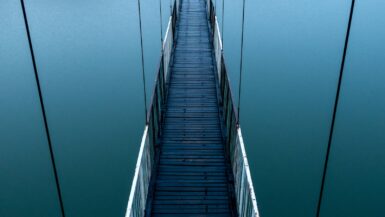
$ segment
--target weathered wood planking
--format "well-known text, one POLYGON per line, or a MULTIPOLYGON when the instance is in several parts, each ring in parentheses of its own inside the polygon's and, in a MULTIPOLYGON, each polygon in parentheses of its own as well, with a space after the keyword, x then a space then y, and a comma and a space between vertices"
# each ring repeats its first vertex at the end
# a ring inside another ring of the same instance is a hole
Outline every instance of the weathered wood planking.
POLYGON ((156 172, 150 211, 146 211, 148 215, 155 216, 234 216, 236 212, 233 207, 234 199, 229 192, 234 188, 231 183, 231 167, 226 157, 219 113, 216 84, 214 58, 210 31, 207 18, 206 4, 205 0, 182 0, 176 28, 176 36, 174 54, 170 72, 170 80, 168 84, 168 95, 166 104, 160 144, 160 154, 156 172))

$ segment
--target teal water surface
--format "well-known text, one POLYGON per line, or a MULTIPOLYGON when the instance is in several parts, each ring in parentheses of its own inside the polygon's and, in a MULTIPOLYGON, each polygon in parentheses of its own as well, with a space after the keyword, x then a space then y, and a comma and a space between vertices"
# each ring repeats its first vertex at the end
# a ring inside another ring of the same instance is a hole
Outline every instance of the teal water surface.
MULTIPOLYGON (((58 174, 66 217, 87 217, 124 216, 145 119, 138 8, 136 0, 59 1, 55 0, 33 0, 25 3, 50 136, 58 174)), ((315 0, 246 0, 240 119, 261 217, 316 217, 322 177, 349 16, 351 1, 315 0)), ((384 217, 385 191, 385 136, 385 85, 384 44, 385 32, 385 3, 380 0, 356 1, 337 111, 320 213, 321 217, 384 217)), ((0 200, 0 217, 52 217, 61 216, 60 208, 46 132, 20 2, 13 0, 2 0, 0 7, 0 200)), ((149 104, 160 54, 161 42, 160 35, 166 31, 171 0, 162 0, 162 25, 158 0, 141 0, 141 16, 143 34, 146 104, 149 104)), ((222 0, 213 0, 217 7, 218 20, 221 30, 223 24, 224 52, 235 99, 238 103, 241 48, 241 28, 243 0, 225 0, 222 12, 222 0)))

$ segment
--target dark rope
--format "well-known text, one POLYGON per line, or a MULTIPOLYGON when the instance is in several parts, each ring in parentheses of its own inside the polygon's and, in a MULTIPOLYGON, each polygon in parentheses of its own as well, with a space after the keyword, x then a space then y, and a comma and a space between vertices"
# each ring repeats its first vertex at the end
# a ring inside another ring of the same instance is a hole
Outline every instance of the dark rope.
POLYGON ((144 94, 145 115, 145 120, 147 125, 147 108, 146 85, 145 72, 144 57, 143 40, 142 26, 141 13, 141 9, 140 0, 137 0, 138 4, 139 23, 140 33, 141 54, 142 74, 142 78, 144 94))
POLYGON ((240 112, 241 94, 241 85, 242 79, 243 61, 243 55, 244 37, 244 25, 245 7, 245 0, 243 0, 242 18, 242 22, 241 39, 241 44, 240 69, 239 74, 238 95, 238 112, 237 125, 239 125, 240 112))
POLYGON ((24 20, 30 51, 35 77, 40 103, 40 107, 41 107, 44 124, 45 129, 47 137, 48 144, 51 161, 53 168, 54 175, 58 196, 62 217, 65 217, 64 202, 63 204, 61 189, 58 176, 54 153, 51 140, 50 133, 47 120, 44 104, 41 88, 35 57, 30 33, 29 28, 26 11, 24 3, 24 0, 20 0, 21 4, 24 20))
POLYGON ((344 68, 345 66, 345 62, 348 45, 349 38, 351 25, 353 16, 355 1, 356 0, 352 0, 350 11, 348 24, 347 28, 345 41, 343 54, 341 64, 339 77, 336 94, 333 113, 330 130, 329 134, 328 143, 326 154, 322 179, 320 191, 317 208, 317 215, 315 216, 319 217, 320 215, 322 201, 325 183, 328 164, 331 147, 332 139, 334 131, 334 128, 336 116, 338 105, 341 86, 344 68))

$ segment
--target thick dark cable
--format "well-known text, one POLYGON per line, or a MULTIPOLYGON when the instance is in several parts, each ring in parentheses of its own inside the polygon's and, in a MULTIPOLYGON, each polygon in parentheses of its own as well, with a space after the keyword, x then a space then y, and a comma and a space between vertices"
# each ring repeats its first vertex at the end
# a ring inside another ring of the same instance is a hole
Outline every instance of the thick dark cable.
POLYGON ((61 213, 63 217, 65 217, 65 212, 62 197, 61 189, 59 181, 54 153, 51 140, 50 133, 47 120, 44 104, 41 88, 35 57, 33 48, 32 43, 27 16, 25 7, 24 2, 24 0, 20 0, 21 4, 24 20, 29 45, 32 61, 37 87, 40 103, 40 105, 42 112, 44 124, 45 129, 47 137, 47 141, 48 143, 50 156, 53 169, 56 186, 57 190, 60 207, 61 213))
POLYGON ((147 125, 147 108, 146 85, 145 72, 144 57, 143 40, 142 26, 141 13, 141 9, 140 0, 137 0, 138 4, 139 23, 140 35, 141 53, 142 74, 143 85, 144 95, 145 114, 145 119, 147 125))
POLYGON ((341 86, 343 75, 345 64, 346 55, 348 47, 348 43, 349 39, 350 31, 353 15, 354 10, 355 0, 352 0, 350 11, 348 24, 347 28, 345 41, 343 54, 340 68, 340 72, 338 82, 336 94, 335 99, 333 112, 330 130, 329 134, 328 143, 325 160, 324 162, 324 166, 321 185, 318 202, 317 209, 317 215, 315 216, 319 217, 320 215, 322 201, 324 189, 326 178, 328 164, 331 147, 332 140, 334 131, 334 128, 336 116, 338 105, 341 86))
POLYGON ((240 63, 239 79, 238 90, 238 112, 237 125, 239 125, 240 112, 241 94, 241 85, 242 79, 243 61, 243 55, 244 37, 244 25, 245 7, 245 0, 243 0, 242 18, 242 22, 241 39, 241 46, 240 63))

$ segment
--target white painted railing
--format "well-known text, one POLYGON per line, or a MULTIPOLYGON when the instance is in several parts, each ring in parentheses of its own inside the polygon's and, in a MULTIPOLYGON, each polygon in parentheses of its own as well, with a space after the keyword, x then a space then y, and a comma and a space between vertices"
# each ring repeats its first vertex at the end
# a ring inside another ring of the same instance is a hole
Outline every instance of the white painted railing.
POLYGON ((165 79, 168 77, 169 73, 169 66, 171 58, 173 45, 173 38, 172 21, 172 17, 170 16, 166 32, 164 41, 163 42, 163 57, 164 65, 163 63, 164 69, 165 79))
POLYGON ((172 55, 172 53, 174 45, 175 34, 176 20, 179 15, 180 0, 175 0, 173 6, 171 10, 172 10, 171 16, 170 16, 166 31, 162 49, 163 49, 164 73, 164 77, 166 80, 164 81, 167 81, 169 75, 170 63, 172 55))
POLYGON ((208 17, 211 27, 214 51, 218 75, 218 79, 220 90, 221 99, 220 100, 223 107, 223 117, 226 129, 226 151, 230 156, 230 158, 234 180, 235 196, 237 203, 237 212, 240 217, 259 217, 259 213, 255 194, 250 171, 242 136, 241 129, 239 125, 237 111, 235 106, 227 71, 227 70, 223 55, 223 48, 220 31, 217 18, 215 14, 215 7, 212 3, 212 0, 207 0, 207 5, 208 17))
MULTIPOLYGON (((215 23, 213 40, 214 52, 215 53, 216 65, 218 73, 222 72, 221 71, 221 62, 223 47, 222 48, 221 34, 219 28, 217 17, 215 15, 215 23)), ((220 78, 220 74, 218 74, 218 78, 220 78)))
POLYGON ((175 0, 171 15, 169 19, 168 25, 164 40, 156 78, 150 106, 146 118, 146 124, 141 143, 133 180, 126 212, 125 217, 143 217, 147 213, 145 213, 149 188, 153 170, 156 165, 155 157, 157 150, 156 145, 158 141, 160 126, 162 122, 163 114, 162 108, 165 102, 167 93, 167 84, 169 75, 170 61, 171 61, 174 44, 176 20, 179 13, 179 0, 175 0))
POLYGON ((135 217, 144 216, 148 191, 148 187, 150 182, 152 168, 154 164, 154 151, 152 145, 150 144, 148 132, 148 126, 146 126, 144 132, 142 139, 138 157, 135 169, 135 173, 132 185, 127 208, 126 213, 126 217, 135 217))
POLYGON ((244 145, 241 130, 239 126, 236 135, 235 142, 232 142, 230 149, 231 157, 231 161, 232 169, 234 176, 235 195, 237 199, 237 208, 239 216, 259 217, 259 214, 254 190, 250 172, 248 161, 244 145))

